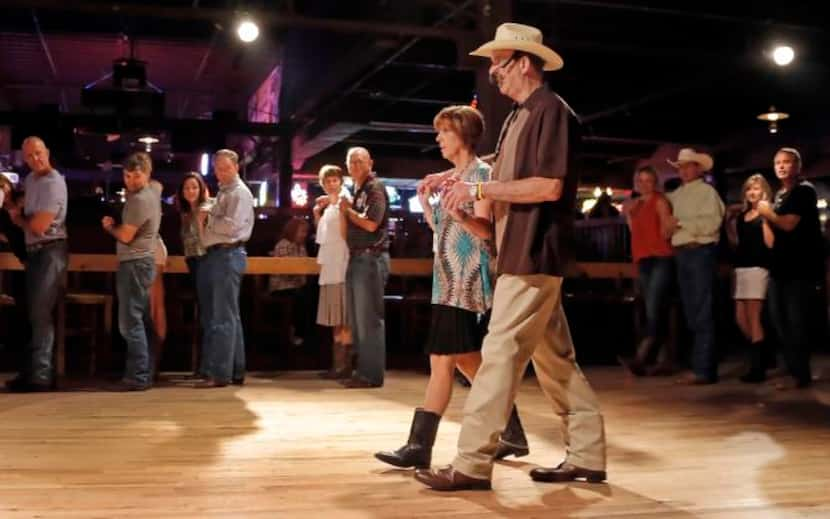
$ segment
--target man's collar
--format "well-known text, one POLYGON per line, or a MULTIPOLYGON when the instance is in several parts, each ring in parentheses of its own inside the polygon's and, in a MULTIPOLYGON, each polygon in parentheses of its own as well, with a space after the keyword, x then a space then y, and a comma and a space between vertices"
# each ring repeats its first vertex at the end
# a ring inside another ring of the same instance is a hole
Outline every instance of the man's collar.
POLYGON ((238 175, 232 180, 226 184, 219 183, 219 189, 222 190, 226 190, 231 188, 237 185, 241 180, 239 176, 238 175))
POLYGON ((514 102, 513 107, 515 109, 526 108, 530 110, 540 102, 544 96, 546 92, 549 92, 549 89, 545 83, 542 83, 537 89, 533 91, 523 103, 514 102))

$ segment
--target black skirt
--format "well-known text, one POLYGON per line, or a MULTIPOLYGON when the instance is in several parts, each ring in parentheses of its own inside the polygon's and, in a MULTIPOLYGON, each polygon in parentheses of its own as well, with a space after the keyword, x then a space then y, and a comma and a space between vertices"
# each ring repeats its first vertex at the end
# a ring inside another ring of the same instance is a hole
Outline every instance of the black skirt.
POLYGON ((431 312, 431 324, 426 344, 424 349, 427 354, 449 355, 480 351, 484 334, 486 330, 486 320, 481 318, 477 313, 459 308, 443 305, 432 305, 431 312))

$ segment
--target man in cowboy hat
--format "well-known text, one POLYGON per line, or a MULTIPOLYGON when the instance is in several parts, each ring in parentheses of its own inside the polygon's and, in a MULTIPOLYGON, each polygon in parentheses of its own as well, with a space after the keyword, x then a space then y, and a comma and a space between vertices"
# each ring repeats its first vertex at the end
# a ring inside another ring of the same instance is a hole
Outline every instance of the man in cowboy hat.
MULTIPOLYGON (((572 144, 579 142, 574 114, 562 99, 544 86, 543 71, 560 69, 564 63, 557 53, 542 44, 542 34, 537 28, 508 22, 497 29, 496 38, 471 54, 490 58, 490 77, 501 93, 517 103, 501 130, 491 182, 471 184, 460 182, 444 183, 443 202, 450 210, 469 200, 493 200, 498 258, 496 285, 489 331, 482 348, 483 361, 466 402, 457 456, 450 467, 418 471, 414 477, 434 490, 490 490, 493 459, 528 362, 532 359, 540 385, 563 421, 567 457, 556 468, 537 468, 530 472, 533 480, 550 482, 584 479, 595 483, 606 479, 604 423, 594 392, 578 367, 561 299, 561 280, 573 254, 567 239, 572 226, 577 184, 572 144)), ((426 179, 426 183, 441 183, 440 175, 426 179)))
POLYGON ((715 348, 715 328, 713 314, 713 287, 717 265, 716 246, 719 240, 720 229, 724 214, 724 205, 716 190, 702 179, 703 173, 712 169, 714 161, 710 155, 697 152, 689 147, 679 150, 677 161, 667 161, 677 169, 683 184, 673 192, 667 195, 673 207, 673 216, 670 227, 672 234, 671 242, 676 254, 677 272, 681 299, 688 326, 694 335, 692 362, 693 372, 679 379, 680 384, 710 384, 718 382, 717 363, 715 348))

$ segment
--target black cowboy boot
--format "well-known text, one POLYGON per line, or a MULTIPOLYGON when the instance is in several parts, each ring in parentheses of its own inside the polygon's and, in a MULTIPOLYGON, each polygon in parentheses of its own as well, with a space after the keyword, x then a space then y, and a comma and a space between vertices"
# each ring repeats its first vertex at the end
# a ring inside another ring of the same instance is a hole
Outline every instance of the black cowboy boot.
POLYGON ((517 407, 514 405, 508 422, 500 438, 498 447, 494 455, 494 460, 501 460, 507 456, 512 455, 517 458, 525 456, 529 453, 528 443, 518 414, 517 407))
POLYGON ((745 383, 759 383, 766 380, 766 374, 764 358, 765 349, 766 347, 763 340, 749 344, 747 352, 748 356, 749 371, 740 377, 740 380, 745 383))
POLYGON ((429 468, 431 461, 431 455, 441 417, 440 415, 417 408, 414 414, 408 441, 405 445, 393 452, 383 451, 375 453, 375 457, 381 461, 397 467, 406 468, 429 468))

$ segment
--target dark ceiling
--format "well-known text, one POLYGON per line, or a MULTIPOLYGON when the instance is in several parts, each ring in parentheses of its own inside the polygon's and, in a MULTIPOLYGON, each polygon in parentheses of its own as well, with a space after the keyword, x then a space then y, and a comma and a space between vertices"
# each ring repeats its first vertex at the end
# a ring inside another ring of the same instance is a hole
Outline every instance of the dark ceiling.
MULTIPOLYGON (((113 59, 129 54, 132 41, 136 57, 147 62, 149 80, 165 92, 165 119, 203 119, 207 129, 214 114, 231 112, 244 122, 248 97, 276 65, 282 65, 280 120, 273 135, 293 141, 293 165, 306 167, 342 154, 348 145, 367 145, 376 155, 414 161, 440 160, 429 129, 434 113, 449 103, 469 103, 477 91, 476 70, 485 64, 465 54, 489 37, 495 24, 510 20, 537 25, 565 59, 565 69, 549 75, 547 80, 585 120, 585 154, 594 175, 627 175, 634 162, 682 144, 705 146, 727 160, 724 169, 752 168, 749 147, 767 147, 788 139, 812 143, 826 134, 830 109, 830 51, 827 16, 820 2, 606 1, 564 0, 307 0, 242 2, 217 0, 123 1, 118 3, 98 1, 37 0, 28 2, 0 1, 0 111, 20 114, 50 106, 62 114, 83 114, 79 89, 109 73, 113 59), (248 10, 262 24, 263 36, 252 46, 241 44, 232 32, 234 15, 248 10), (773 137, 755 117, 773 104, 792 116, 773 137), (776 42, 789 42, 799 55, 790 67, 777 68, 766 54, 776 42)), ((275 146, 274 139, 263 139, 256 145, 275 146)), ((270 148, 259 156, 276 157, 270 148)), ((401 177, 424 173, 406 171, 401 177)))

